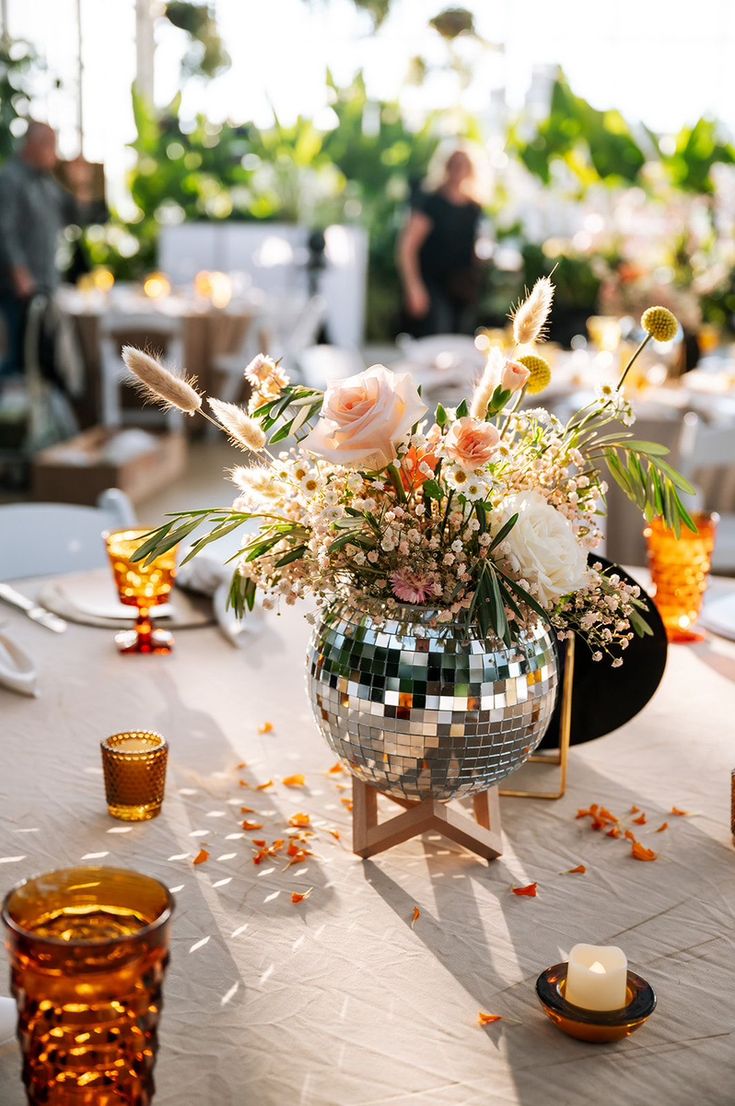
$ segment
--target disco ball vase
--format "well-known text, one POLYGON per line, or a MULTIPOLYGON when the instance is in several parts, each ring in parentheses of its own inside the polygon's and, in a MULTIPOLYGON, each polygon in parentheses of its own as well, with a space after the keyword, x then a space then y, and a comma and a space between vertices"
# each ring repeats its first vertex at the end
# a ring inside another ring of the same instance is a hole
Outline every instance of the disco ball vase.
POLYGON ((558 683, 558 656, 552 630, 540 621, 510 646, 495 638, 483 638, 479 626, 436 622, 437 611, 406 605, 393 612, 377 609, 356 597, 353 601, 337 601, 321 612, 307 651, 307 687, 315 719, 329 746, 349 771, 378 790, 398 798, 447 800, 485 790, 522 766, 543 738, 554 709, 558 683))

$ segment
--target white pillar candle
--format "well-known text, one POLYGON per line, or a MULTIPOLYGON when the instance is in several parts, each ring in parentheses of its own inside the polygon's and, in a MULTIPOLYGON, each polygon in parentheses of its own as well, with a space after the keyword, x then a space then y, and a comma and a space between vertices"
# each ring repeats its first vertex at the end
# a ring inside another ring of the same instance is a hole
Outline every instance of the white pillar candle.
POLYGON ((617 946, 597 946, 585 944, 577 944, 570 950, 564 995, 567 1002, 587 1010, 606 1011, 618 1010, 626 1005, 627 959, 623 951, 617 946))

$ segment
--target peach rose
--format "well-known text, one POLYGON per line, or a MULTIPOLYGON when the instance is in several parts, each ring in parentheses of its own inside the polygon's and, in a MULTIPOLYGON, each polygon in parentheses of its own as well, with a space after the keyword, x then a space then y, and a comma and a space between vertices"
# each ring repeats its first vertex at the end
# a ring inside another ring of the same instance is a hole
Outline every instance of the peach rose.
POLYGON ((500 440, 500 435, 496 427, 489 423, 471 416, 467 416, 454 421, 447 435, 443 447, 443 453, 462 467, 470 470, 479 469, 489 462, 500 440))
POLYGON ((516 392, 523 388, 527 383, 530 375, 530 370, 517 361, 507 360, 503 369, 501 377, 501 385, 504 390, 512 392, 516 392))
POLYGON ((409 373, 395 374, 381 365, 375 365, 365 371, 345 380, 335 382, 327 388, 319 421, 302 445, 311 452, 337 464, 371 470, 383 468, 396 459, 396 445, 407 436, 413 426, 427 411, 409 373))

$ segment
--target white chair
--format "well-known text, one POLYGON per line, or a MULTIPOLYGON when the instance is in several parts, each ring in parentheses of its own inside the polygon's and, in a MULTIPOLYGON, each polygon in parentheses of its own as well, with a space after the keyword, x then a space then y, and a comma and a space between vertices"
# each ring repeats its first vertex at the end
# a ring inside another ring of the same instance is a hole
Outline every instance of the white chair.
POLYGON ((680 471, 697 489, 697 496, 689 506, 698 509, 704 508, 717 511, 720 516, 712 561, 713 572, 728 574, 735 572, 735 425, 706 425, 696 414, 689 412, 684 417, 678 445, 678 463, 680 471))
MULTIPOLYGON (((120 386, 130 376, 121 359, 121 346, 126 343, 150 345, 157 351, 162 348, 165 353, 165 360, 175 367, 183 366, 183 334, 182 319, 173 316, 108 312, 100 318, 101 423, 105 428, 116 428, 123 424, 123 414, 120 399, 120 386)), ((161 413, 155 409, 135 412, 135 423, 146 422, 160 423, 161 413)), ((183 422, 183 417, 180 411, 171 411, 165 416, 172 430, 180 430, 183 422)))
POLYGON ((473 337, 467 335, 451 334, 434 335, 422 338, 414 338, 406 334, 401 334, 396 338, 397 345, 406 359, 421 365, 438 365, 443 368, 464 362, 482 369, 486 356, 475 345, 473 337), (446 365, 442 366, 442 359, 446 359, 446 365))
POLYGON ((323 389, 333 381, 344 379, 362 372, 367 367, 360 352, 329 345, 313 345, 301 350, 297 359, 299 372, 304 384, 312 388, 323 389))
POLYGON ((25 503, 0 506, 0 580, 84 571, 104 566, 108 562, 101 534, 108 529, 120 529, 136 525, 135 511, 127 497, 121 490, 112 488, 101 494, 96 507, 54 503, 25 503))

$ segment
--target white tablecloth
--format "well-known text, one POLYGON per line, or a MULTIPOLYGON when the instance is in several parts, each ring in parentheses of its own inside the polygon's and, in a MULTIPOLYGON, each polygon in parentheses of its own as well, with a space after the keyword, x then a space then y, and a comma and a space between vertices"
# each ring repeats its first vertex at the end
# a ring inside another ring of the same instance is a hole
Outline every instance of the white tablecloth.
MULTIPOLYGON (((60 638, 7 611, 12 630, 40 663, 42 695, 34 702, 1 690, 0 867, 3 888, 32 873, 79 862, 130 865, 161 877, 177 897, 157 1075, 157 1106, 531 1106, 623 1103, 627 1106, 732 1106, 735 1072, 732 1032, 735 1019, 735 860, 729 830, 729 772, 735 765, 735 646, 714 637, 701 646, 672 648, 664 682, 650 706, 622 731, 572 751, 569 793, 560 803, 502 800, 505 855, 489 866, 439 838, 417 839, 367 863, 351 854, 346 792, 325 772, 333 761, 310 717, 303 685, 303 658, 308 626, 290 609, 243 652, 234 651, 213 628, 180 632, 174 657, 118 657, 108 631, 74 625, 60 638), (614 1046, 592 1046, 563 1037, 544 1017, 535 1002, 534 983, 541 968, 559 961, 576 941, 619 944, 659 994, 658 1011, 638 1034, 614 1046), (159 728, 170 740, 172 758, 165 809, 158 821, 132 826, 110 820, 105 811, 98 744, 106 734, 129 727, 159 728), (283 860, 253 865, 248 837, 239 827, 242 803, 260 811, 268 840, 282 835, 287 816, 305 810, 318 827, 338 827, 341 839, 320 831, 309 863, 287 869, 283 860), (574 813, 597 800, 622 817, 635 804, 647 813, 648 825, 634 830, 661 855, 653 864, 633 861, 628 844, 594 832, 574 813), (307 774, 307 792, 289 790, 278 781, 296 771, 307 774), (516 897, 510 887, 539 881, 538 898, 516 897), (505 1019, 484 1030, 475 1024, 480 1008, 505 1019), (291 890, 315 888, 306 903, 292 905, 291 890), (239 787, 240 778, 254 786, 273 778, 275 786, 263 792, 239 787), (212 859, 196 868, 191 860, 205 843, 212 859), (583 862, 587 875, 560 874, 583 862), (670 815, 673 804, 692 813, 687 818, 670 815), (274 732, 258 734, 267 720, 274 732)), ((0 1047, 0 1102, 5 1106, 23 1103, 16 1045, 0 1047)))

